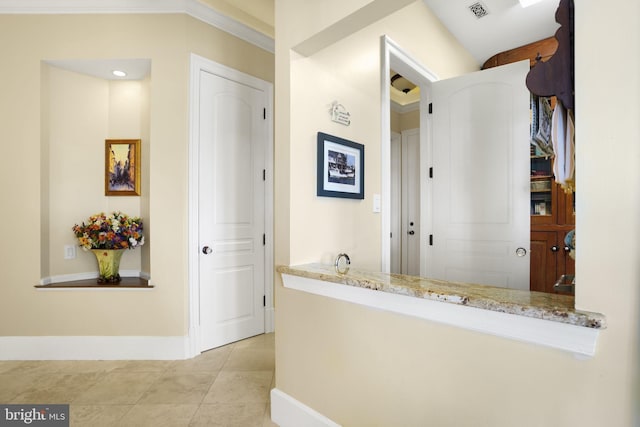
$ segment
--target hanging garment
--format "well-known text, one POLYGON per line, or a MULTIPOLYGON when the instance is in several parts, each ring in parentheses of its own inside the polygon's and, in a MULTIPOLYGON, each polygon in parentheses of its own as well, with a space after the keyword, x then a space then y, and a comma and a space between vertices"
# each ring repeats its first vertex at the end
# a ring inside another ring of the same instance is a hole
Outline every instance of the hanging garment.
POLYGON ((560 102, 557 102, 553 112, 552 123, 552 130, 551 139, 554 150, 556 154, 553 164, 553 173, 557 182, 561 184, 565 182, 564 169, 564 149, 560 148, 564 146, 564 140, 566 133, 565 129, 566 123, 566 111, 560 102))
POLYGON ((560 184, 565 192, 569 193, 575 190, 575 133, 572 113, 567 111, 564 107, 561 102, 557 102, 553 113, 551 138, 554 151, 556 155, 554 160, 553 169, 556 182, 560 184))
POLYGON ((530 98, 530 136, 531 144, 534 145, 535 134, 536 135, 538 131, 539 121, 539 97, 531 93, 530 98))
POLYGON ((565 174, 566 176, 564 185, 562 185, 563 190, 568 194, 575 191, 575 131, 573 114, 573 110, 567 110, 567 119, 566 134, 565 141, 566 139, 565 154, 565 174))
POLYGON ((546 157, 554 157, 554 152, 551 142, 551 134, 552 110, 548 97, 539 97, 532 95, 531 106, 532 113, 531 140, 531 144, 537 147, 536 154, 545 156, 546 157))

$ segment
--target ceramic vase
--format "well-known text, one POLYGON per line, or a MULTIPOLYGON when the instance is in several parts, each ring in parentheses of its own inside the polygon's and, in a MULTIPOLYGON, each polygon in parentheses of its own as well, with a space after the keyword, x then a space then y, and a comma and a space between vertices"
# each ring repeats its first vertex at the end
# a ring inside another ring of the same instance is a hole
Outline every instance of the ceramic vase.
POLYGON ((123 254, 126 249, 92 249, 92 251, 96 257, 99 269, 99 276, 97 280, 99 284, 111 284, 120 282, 121 278, 119 272, 120 261, 123 254))

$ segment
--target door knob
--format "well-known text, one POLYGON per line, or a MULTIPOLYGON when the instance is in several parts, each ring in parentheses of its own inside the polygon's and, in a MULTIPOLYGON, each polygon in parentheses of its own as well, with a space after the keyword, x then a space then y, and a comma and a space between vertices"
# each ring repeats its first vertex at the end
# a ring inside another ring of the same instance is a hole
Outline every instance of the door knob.
POLYGON ((407 234, 412 235, 416 234, 415 233, 415 231, 413 230, 411 230, 407 232, 407 234))
POLYGON ((550 248, 552 252, 558 252, 559 249, 557 245, 556 247, 555 245, 550 248))
POLYGON ((208 246, 204 246, 202 249, 202 253, 207 255, 212 253, 214 251, 208 246))

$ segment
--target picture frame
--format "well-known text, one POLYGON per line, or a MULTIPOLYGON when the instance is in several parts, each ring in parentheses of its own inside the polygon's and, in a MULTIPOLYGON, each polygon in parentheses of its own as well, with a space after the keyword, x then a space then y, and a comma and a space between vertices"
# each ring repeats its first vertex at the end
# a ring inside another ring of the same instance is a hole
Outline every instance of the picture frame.
POLYGON ((105 142, 105 196, 140 196, 140 186, 141 160, 140 151, 141 139, 107 139, 105 142))
POLYGON ((364 145, 318 131, 317 138, 317 196, 359 199, 364 199, 364 145))

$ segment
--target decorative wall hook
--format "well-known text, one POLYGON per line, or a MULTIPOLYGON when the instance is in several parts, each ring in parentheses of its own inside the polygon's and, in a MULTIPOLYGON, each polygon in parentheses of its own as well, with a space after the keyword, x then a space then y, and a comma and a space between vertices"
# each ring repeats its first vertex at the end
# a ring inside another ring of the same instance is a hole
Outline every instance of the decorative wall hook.
POLYGON ((350 117, 350 113, 345 109, 345 107, 336 100, 331 105, 330 112, 331 116, 331 120, 342 125, 349 126, 351 121, 350 117))

